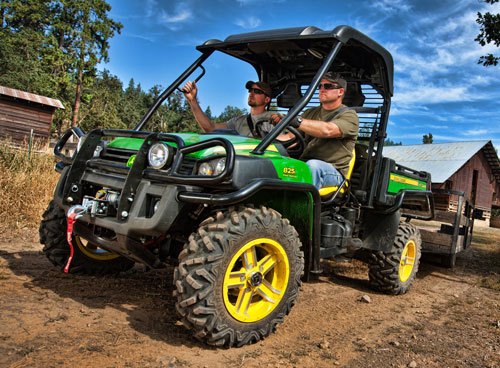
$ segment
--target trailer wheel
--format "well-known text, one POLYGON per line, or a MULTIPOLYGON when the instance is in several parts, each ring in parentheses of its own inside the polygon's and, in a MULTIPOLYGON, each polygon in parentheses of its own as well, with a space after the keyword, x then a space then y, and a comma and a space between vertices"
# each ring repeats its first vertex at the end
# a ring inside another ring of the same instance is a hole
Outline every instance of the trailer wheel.
POLYGON ((377 290, 385 293, 394 295, 406 293, 410 288, 416 276, 418 270, 421 253, 421 238, 419 230, 411 224, 407 223, 400 223, 394 242, 392 252, 387 252, 377 251, 371 253, 371 258, 369 270, 369 278, 370 286, 377 290))
POLYGON ((176 307, 184 326, 191 330, 196 338, 211 345, 222 346, 241 346, 258 341, 270 334, 289 312, 297 297, 304 267, 304 258, 299 237, 294 227, 276 211, 262 207, 258 209, 245 207, 224 212, 220 212, 204 221, 195 233, 191 235, 179 257, 179 264, 174 273, 176 307))
MULTIPOLYGON (((134 264, 134 262, 116 254, 102 249, 82 238, 78 236, 73 236, 74 253, 69 273, 96 275, 115 274, 130 269, 134 264)), ((66 265, 70 254, 70 248, 66 238, 67 222, 65 212, 52 200, 43 216, 39 229, 40 243, 44 245, 43 251, 51 263, 63 270, 66 265)))

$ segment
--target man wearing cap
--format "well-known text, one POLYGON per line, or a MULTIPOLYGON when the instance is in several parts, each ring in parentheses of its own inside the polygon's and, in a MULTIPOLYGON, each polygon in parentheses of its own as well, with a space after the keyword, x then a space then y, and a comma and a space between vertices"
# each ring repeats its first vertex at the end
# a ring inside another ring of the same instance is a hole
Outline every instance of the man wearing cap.
POLYGON ((206 132, 210 132, 216 129, 228 129, 235 130, 238 134, 250 137, 257 137, 257 133, 255 129, 255 124, 260 121, 266 121, 261 129, 268 132, 272 129, 272 125, 270 124, 272 113, 265 109, 271 100, 272 91, 268 83, 257 81, 248 81, 245 86, 248 90, 248 104, 250 107, 250 114, 237 116, 232 118, 226 122, 222 123, 215 123, 211 121, 201 108, 197 99, 197 87, 195 81, 188 81, 182 89, 194 116, 201 128, 206 132))
POLYGON ((306 110, 301 117, 293 120, 290 124, 305 133, 307 145, 300 158, 305 160, 311 171, 315 187, 319 189, 326 186, 335 186, 340 184, 347 173, 357 137, 359 125, 359 120, 356 112, 341 104, 347 88, 347 82, 337 74, 328 71, 322 78, 319 87, 319 98, 321 106, 306 110))

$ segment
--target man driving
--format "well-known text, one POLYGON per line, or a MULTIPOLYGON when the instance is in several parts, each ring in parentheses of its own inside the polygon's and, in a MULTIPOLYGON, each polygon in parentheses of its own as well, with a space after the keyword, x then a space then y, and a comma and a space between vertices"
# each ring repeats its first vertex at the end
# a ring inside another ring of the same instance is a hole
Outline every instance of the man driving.
POLYGON ((323 76, 319 85, 319 94, 320 106, 306 110, 301 117, 293 120, 290 125, 305 133, 306 137, 306 146, 300 158, 306 162, 311 171, 313 179, 313 185, 319 189, 326 186, 339 186, 347 172, 358 134, 359 120, 357 113, 342 104, 347 88, 347 82, 337 74, 328 71, 323 76))

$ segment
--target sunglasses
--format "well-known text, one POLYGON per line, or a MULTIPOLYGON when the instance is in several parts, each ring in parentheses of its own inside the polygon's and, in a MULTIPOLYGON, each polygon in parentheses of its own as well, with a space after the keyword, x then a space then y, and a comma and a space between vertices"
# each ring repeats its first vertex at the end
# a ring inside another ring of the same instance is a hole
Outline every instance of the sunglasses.
POLYGON ((248 93, 253 93, 259 95, 265 94, 265 92, 259 89, 255 88, 250 88, 249 90, 248 88, 248 93))
POLYGON ((318 89, 324 88, 326 90, 340 89, 343 88, 343 87, 337 84, 329 83, 325 83, 323 84, 319 84, 318 89))

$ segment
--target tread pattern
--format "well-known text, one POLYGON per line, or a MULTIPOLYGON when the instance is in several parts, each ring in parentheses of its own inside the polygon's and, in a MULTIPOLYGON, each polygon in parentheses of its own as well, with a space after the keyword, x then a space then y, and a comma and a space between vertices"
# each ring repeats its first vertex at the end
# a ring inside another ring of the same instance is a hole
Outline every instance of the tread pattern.
POLYGON ((179 257, 179 264, 174 273, 175 295, 177 299, 176 308, 185 327, 193 331, 195 338, 215 346, 241 346, 259 341, 275 330, 277 324, 281 323, 292 307, 297 297, 304 268, 304 254, 300 249, 301 245, 298 234, 294 227, 275 210, 264 207, 257 208, 243 207, 238 209, 232 208, 225 212, 218 212, 201 223, 197 231, 191 235, 179 257), (285 296, 273 312, 261 320, 253 323, 242 323, 233 319, 225 308, 222 296, 222 285, 226 269, 231 258, 238 249, 249 241, 262 237, 269 237, 279 242, 287 252, 290 266, 290 278, 285 296))
POLYGON ((369 272, 369 278, 370 286, 376 290, 389 294, 397 295, 406 293, 410 288, 416 276, 418 270, 421 253, 421 238, 419 230, 413 225, 409 223, 400 223, 394 242, 392 252, 375 251, 371 253, 369 272), (416 244, 416 255, 414 265, 410 277, 403 284, 399 277, 399 266, 403 250, 406 244, 411 238, 416 244))
MULTIPOLYGON (((44 245, 43 252, 52 264, 63 270, 70 254, 70 249, 66 239, 66 232, 67 222, 64 211, 52 200, 43 215, 39 229, 40 243, 44 245)), ((111 260, 97 260, 90 258, 80 251, 78 247, 74 246, 74 254, 69 273, 95 275, 102 275, 115 274, 130 269, 134 264, 134 262, 123 257, 115 258, 111 260)))

